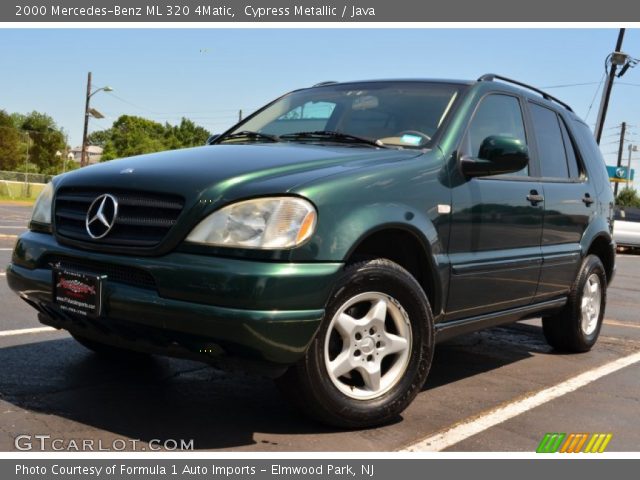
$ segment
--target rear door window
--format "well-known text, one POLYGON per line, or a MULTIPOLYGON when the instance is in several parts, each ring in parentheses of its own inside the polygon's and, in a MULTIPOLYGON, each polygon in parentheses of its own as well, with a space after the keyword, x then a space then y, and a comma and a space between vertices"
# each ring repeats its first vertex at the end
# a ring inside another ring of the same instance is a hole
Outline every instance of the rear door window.
POLYGON ((560 120, 554 111, 534 103, 530 103, 530 108, 532 120, 536 138, 537 150, 539 158, 542 177, 568 180, 570 176, 565 145, 561 128, 560 120))

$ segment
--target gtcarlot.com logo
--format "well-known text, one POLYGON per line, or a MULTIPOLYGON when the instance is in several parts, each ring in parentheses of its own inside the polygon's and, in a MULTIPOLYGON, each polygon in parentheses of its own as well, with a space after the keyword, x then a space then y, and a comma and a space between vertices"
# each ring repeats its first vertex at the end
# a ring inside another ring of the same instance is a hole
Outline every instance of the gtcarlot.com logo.
POLYGON ((535 452, 538 453, 603 453, 608 445, 612 437, 612 433, 546 433, 535 452))
POLYGON ((194 450, 194 440, 176 439, 152 439, 144 442, 140 439, 122 438, 117 438, 111 441, 104 441, 101 439, 74 439, 58 438, 45 434, 37 434, 33 435, 25 434, 14 437, 14 446, 16 450, 25 451, 86 451, 169 451, 194 450))

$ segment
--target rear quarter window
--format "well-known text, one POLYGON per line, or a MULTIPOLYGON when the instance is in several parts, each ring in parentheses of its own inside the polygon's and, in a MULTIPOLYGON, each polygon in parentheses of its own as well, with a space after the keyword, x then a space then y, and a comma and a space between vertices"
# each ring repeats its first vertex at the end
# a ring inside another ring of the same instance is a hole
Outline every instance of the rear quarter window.
POLYGON ((587 175, 593 178, 595 175, 600 180, 604 180, 609 188, 609 178, 602 154, 594 136, 592 131, 582 122, 574 119, 570 124, 572 130, 581 156, 584 161, 587 175))
POLYGON ((572 130, 580 155, 584 162, 584 166, 587 176, 596 189, 599 195, 603 195, 601 201, 613 201, 613 192, 610 185, 604 159, 597 144, 593 133, 586 124, 577 119, 573 118, 568 124, 572 130))

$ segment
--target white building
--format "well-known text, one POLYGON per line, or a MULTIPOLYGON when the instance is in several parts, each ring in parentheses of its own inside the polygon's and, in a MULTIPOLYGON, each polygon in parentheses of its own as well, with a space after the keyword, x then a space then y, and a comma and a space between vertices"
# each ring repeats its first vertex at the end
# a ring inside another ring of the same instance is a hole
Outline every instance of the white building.
MULTIPOLYGON (((89 164, 98 163, 100 160, 103 152, 103 148, 98 146, 89 145, 86 150, 89 164)), ((79 163, 81 162, 82 150, 82 146, 77 146, 71 150, 71 154, 73 154, 73 160, 79 163)))

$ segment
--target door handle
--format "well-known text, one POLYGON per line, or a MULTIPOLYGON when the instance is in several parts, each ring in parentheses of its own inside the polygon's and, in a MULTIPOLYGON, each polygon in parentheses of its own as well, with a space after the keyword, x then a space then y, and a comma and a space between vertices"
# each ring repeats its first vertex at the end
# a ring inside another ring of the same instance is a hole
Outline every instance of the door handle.
POLYGON ((529 194, 527 195, 526 199, 534 206, 535 206, 539 203, 544 201, 544 196, 539 194, 538 194, 537 190, 531 190, 529 194))
POLYGON ((586 193, 582 199, 582 202, 584 202, 586 206, 589 206, 595 202, 595 200, 591 198, 590 194, 588 193, 586 193))

